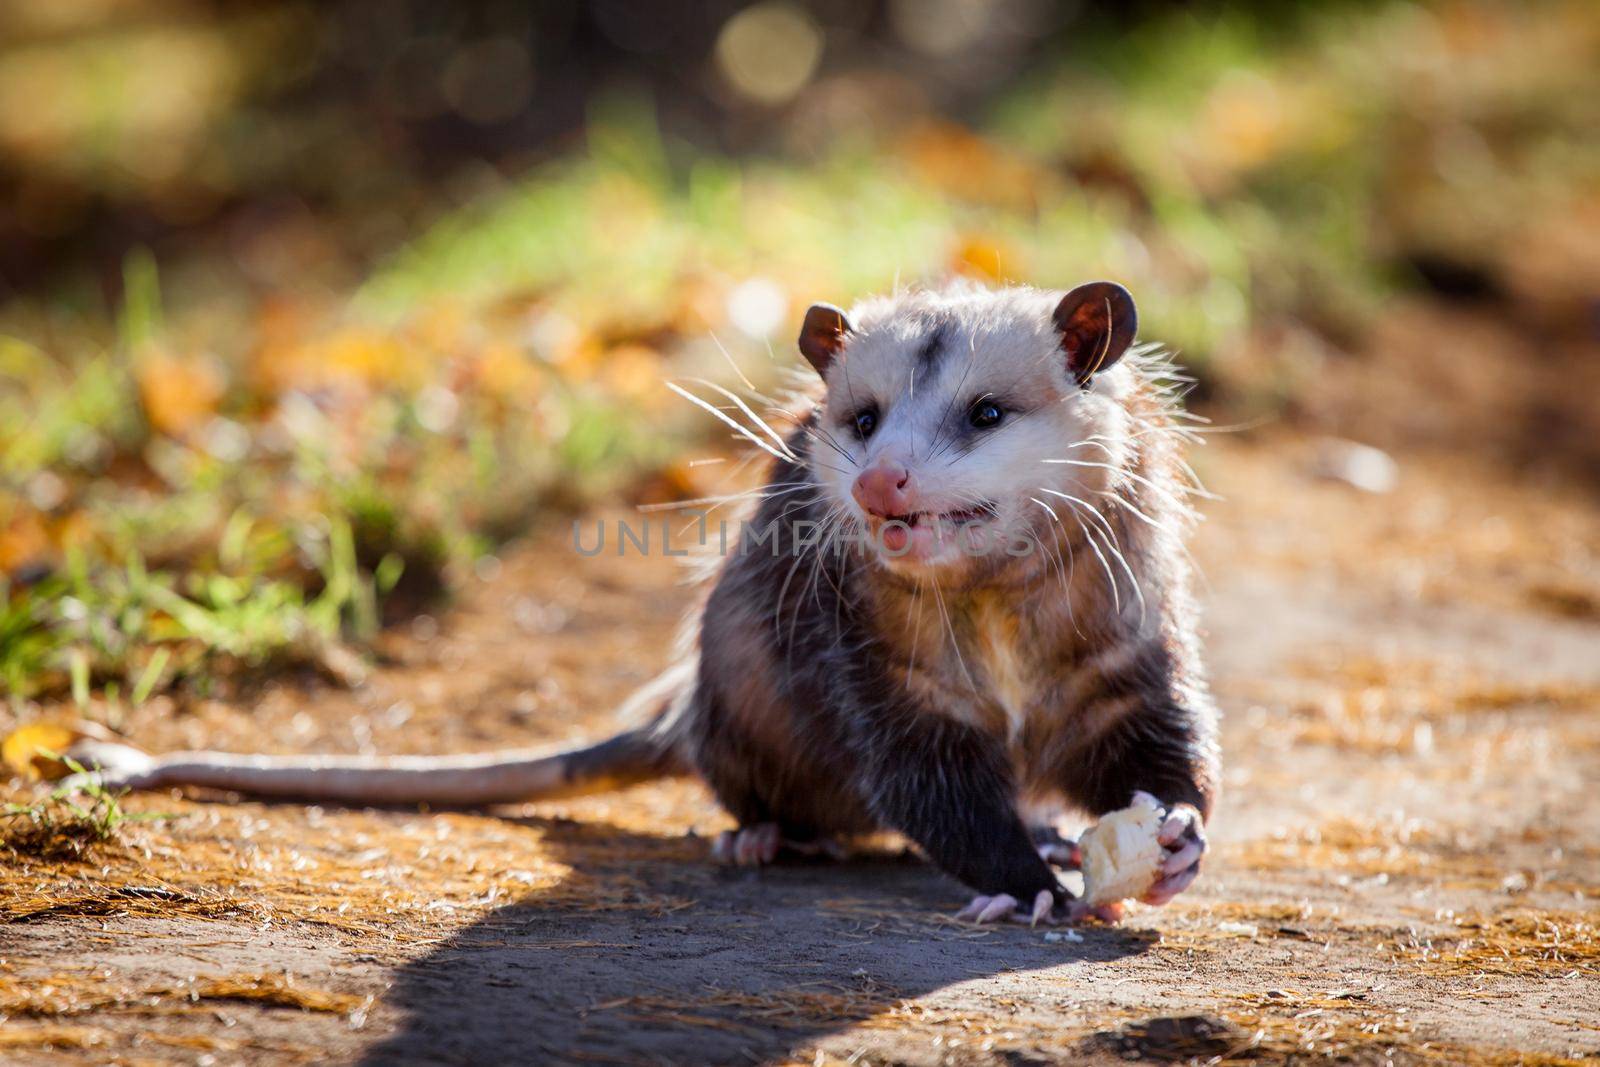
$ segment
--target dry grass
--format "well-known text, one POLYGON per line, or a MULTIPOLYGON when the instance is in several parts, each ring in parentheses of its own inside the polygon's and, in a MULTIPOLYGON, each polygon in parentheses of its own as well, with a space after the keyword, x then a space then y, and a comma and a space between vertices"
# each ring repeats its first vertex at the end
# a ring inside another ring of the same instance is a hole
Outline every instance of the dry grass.
POLYGON ((286 974, 243 974, 214 978, 197 978, 185 985, 158 985, 135 988, 115 988, 103 975, 79 972, 61 972, 45 976, 31 975, 23 979, 0 975, 0 1015, 40 1018, 66 1017, 95 1012, 114 1012, 122 1014, 176 1014, 207 1009, 203 1006, 221 1001, 244 1002, 266 1006, 348 1015, 367 1010, 373 997, 299 987, 286 974))
POLYGON ((1472 1047, 1427 1039, 1406 1011, 1380 1003, 1380 986, 1313 991, 1280 988, 1236 998, 1242 1006, 1225 1010, 1222 1016, 1252 1037, 1249 1046, 1210 1062, 1255 1062, 1263 1060, 1299 1063, 1449 1064, 1464 1067, 1575 1067, 1585 1061, 1561 1055, 1491 1047, 1472 1047))
POLYGON ((95 1027, 49 1024, 41 1026, 24 1026, 9 1022, 7 1026, 0 1029, 0 1050, 47 1049, 88 1049, 107 1043, 111 1035, 106 1031, 95 1027))
POLYGON ((209 918, 250 912, 249 902, 227 898, 224 894, 185 891, 162 885, 76 879, 57 884, 39 883, 32 887, 8 886, 0 903, 0 920, 11 923, 26 923, 58 918, 124 916, 172 917, 181 916, 209 918))
MULTIPOLYGON (((78 1051, 97 1049, 117 1049, 125 1046, 127 1036, 101 1027, 52 1023, 32 1024, 11 1020, 0 1031, 0 1051, 9 1050, 17 1052, 78 1051)), ((146 1029, 138 1035, 138 1043, 188 1052, 241 1054, 247 1051, 272 1053, 278 1062, 301 1063, 319 1062, 321 1050, 302 1045, 265 1042, 195 1033, 173 1034, 146 1029)), ((115 1063, 142 1063, 193 1062, 192 1055, 176 1061, 150 1058, 130 1059, 121 1055, 115 1063)))
POLYGON ((1459 713, 1504 710, 1522 707, 1568 711, 1600 709, 1600 687, 1564 681, 1515 682, 1461 665, 1429 660, 1380 659, 1369 657, 1351 657, 1332 662, 1313 662, 1302 664, 1298 672, 1309 678, 1337 684, 1352 692, 1380 689, 1392 700, 1407 704, 1413 712, 1436 718, 1459 713))
POLYGON ((1488 888, 1500 885, 1506 874, 1503 860, 1492 853, 1463 847, 1428 825, 1412 820, 1373 821, 1339 816, 1316 826, 1278 830, 1271 836, 1227 846, 1224 854, 1230 864, 1256 871, 1317 870, 1335 877, 1398 877, 1444 879, 1455 885, 1488 888))
POLYGON ((1449 888, 1517 893, 1534 890, 1593 898, 1600 890, 1596 850, 1585 844, 1545 840, 1536 827, 1503 832, 1451 829, 1417 819, 1396 816, 1389 818, 1337 817, 1312 826, 1278 828, 1271 836, 1230 844, 1222 848, 1222 856, 1229 865, 1257 872, 1320 870, 1336 881, 1359 879, 1407 879, 1449 888))
POLYGON ((242 912, 262 921, 307 923, 393 943, 437 937, 440 919, 461 923, 480 918, 495 907, 534 897, 545 907, 669 911, 689 903, 651 888, 650 875, 664 859, 687 858, 686 845, 676 838, 619 837, 605 828, 519 823, 491 817, 439 813, 426 821, 382 812, 330 812, 314 818, 318 834, 305 835, 301 813, 252 805, 203 806, 162 798, 157 802, 184 815, 156 832, 135 828, 82 854, 19 856, 0 866, 0 920, 17 923, 69 916, 213 917, 242 912))
POLYGON ((1249 1048, 1209 1063, 1253 1063, 1262 1061, 1301 1064, 1360 1064, 1447 1065, 1451 1067, 1580 1067, 1594 1061, 1549 1053, 1491 1047, 1477 1047, 1420 1039, 1404 1016, 1380 1009, 1359 1009, 1346 1004, 1327 1007, 1299 1007, 1287 1013, 1275 1010, 1229 1013, 1229 1021, 1254 1035, 1249 1048))
POLYGON ((1414 936, 1401 941, 1397 947, 1401 956, 1418 964, 1425 972, 1445 977, 1510 977, 1586 979, 1600 978, 1600 924, 1594 914, 1565 911, 1520 910, 1513 913, 1497 915, 1472 914, 1454 917, 1452 933, 1438 937, 1414 936))
POLYGON ((1232 695, 1271 711, 1260 722, 1280 743, 1317 745, 1366 756, 1410 755, 1424 757, 1453 742, 1477 744, 1491 728, 1498 733, 1498 748, 1526 743, 1529 728, 1539 724, 1538 714, 1580 715, 1600 711, 1600 687, 1561 680, 1519 681, 1489 675, 1462 665, 1435 661, 1355 657, 1304 661, 1283 678, 1237 684, 1232 695))

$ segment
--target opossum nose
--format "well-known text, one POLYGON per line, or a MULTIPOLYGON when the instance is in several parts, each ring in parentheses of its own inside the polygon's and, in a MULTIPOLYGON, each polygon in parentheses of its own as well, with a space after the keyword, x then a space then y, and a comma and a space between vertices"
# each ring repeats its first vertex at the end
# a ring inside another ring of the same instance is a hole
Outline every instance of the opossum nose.
POLYGON ((853 487, 853 495, 862 508, 870 514, 881 517, 904 516, 912 512, 911 473, 903 466, 875 466, 863 472, 857 478, 853 487))

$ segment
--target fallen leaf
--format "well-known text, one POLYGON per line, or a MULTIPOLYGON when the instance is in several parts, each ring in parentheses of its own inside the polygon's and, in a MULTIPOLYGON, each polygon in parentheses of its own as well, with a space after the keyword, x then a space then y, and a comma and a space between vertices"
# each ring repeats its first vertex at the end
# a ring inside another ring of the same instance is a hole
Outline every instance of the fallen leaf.
POLYGON ((0 759, 15 774, 29 781, 60 777, 61 762, 46 756, 46 752, 61 753, 68 749, 79 737, 79 733, 60 721, 41 720, 24 725, 13 731, 0 745, 0 759))
POLYGON ((154 428, 164 433, 179 437, 197 427, 213 414, 224 392, 225 384, 221 374, 213 364, 203 359, 177 357, 161 353, 150 353, 140 360, 135 370, 140 397, 147 417, 154 428))

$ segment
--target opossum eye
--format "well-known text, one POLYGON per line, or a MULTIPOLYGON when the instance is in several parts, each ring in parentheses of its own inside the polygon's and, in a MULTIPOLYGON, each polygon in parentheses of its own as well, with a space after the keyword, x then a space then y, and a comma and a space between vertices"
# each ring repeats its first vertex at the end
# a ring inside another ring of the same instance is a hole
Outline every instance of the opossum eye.
POLYGON ((869 438, 876 428, 878 423, 878 413, 876 409, 868 407, 859 411, 854 415, 854 426, 857 436, 862 440, 869 438))
POLYGON ((991 400, 979 400, 970 408, 968 417, 970 426, 977 429, 987 429, 998 425, 1003 420, 1005 412, 998 404, 991 400))

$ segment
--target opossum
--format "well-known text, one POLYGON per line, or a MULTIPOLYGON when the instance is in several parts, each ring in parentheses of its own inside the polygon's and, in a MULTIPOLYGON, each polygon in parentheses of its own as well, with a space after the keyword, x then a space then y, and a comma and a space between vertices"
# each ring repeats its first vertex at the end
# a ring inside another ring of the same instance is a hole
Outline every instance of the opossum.
POLYGON ((1135 345, 1137 308, 1125 287, 1102 280, 1061 292, 955 284, 872 298, 846 311, 821 303, 806 312, 797 347, 822 381, 810 408, 782 433, 740 401, 738 424, 770 457, 767 481, 696 614, 695 639, 680 660, 635 698, 637 724, 583 749, 435 757, 284 757, 195 752, 150 756, 126 746, 89 745, 79 751, 113 787, 207 786, 246 794, 365 804, 485 805, 607 790, 667 775, 698 774, 739 824, 713 847, 726 863, 768 864, 786 850, 812 853, 853 835, 896 830, 978 895, 960 914, 984 922, 1119 918, 1121 905, 1079 902, 1057 875, 1076 861, 1074 845, 1029 824, 1024 815, 1065 805, 1097 817, 1141 799, 1162 807, 1160 875, 1142 899, 1165 904, 1197 877, 1217 782, 1216 713, 1203 676, 1185 535, 1192 520, 1176 372, 1156 345, 1135 345))

